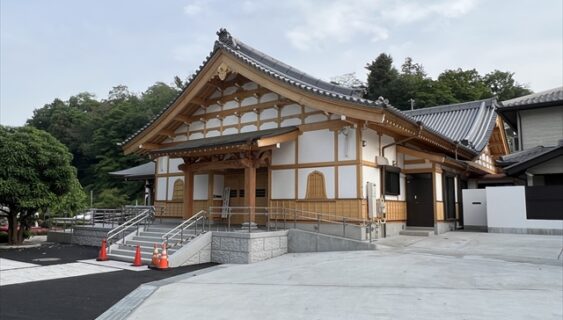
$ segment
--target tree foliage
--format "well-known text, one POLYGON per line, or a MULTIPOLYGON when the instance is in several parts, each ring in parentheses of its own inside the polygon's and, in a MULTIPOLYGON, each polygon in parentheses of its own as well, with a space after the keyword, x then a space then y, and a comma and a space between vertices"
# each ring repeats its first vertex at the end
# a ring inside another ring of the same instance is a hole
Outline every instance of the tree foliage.
POLYGON ((415 107, 420 108, 489 98, 495 96, 501 101, 532 93, 529 89, 514 80, 513 73, 496 70, 483 76, 475 69, 465 70, 459 68, 454 70, 445 70, 435 80, 428 76, 421 64, 414 62, 412 58, 407 57, 401 67, 399 72, 393 65, 393 60, 390 55, 382 53, 373 61, 365 66, 368 71, 366 98, 374 100, 381 96, 389 100, 392 105, 404 110, 410 109, 412 98, 415 107))
POLYGON ((156 83, 140 94, 132 93, 127 86, 121 85, 112 88, 108 94, 107 99, 98 99, 90 93, 81 93, 72 97, 67 101, 56 99, 42 108, 35 110, 33 117, 28 120, 28 124, 50 133, 66 145, 75 157, 73 163, 78 168, 78 177, 82 186, 88 191, 93 190, 95 203, 107 207, 116 207, 124 204, 123 199, 133 203, 136 198, 142 199, 143 183, 125 182, 120 179, 112 177, 108 173, 140 164, 147 160, 134 155, 125 156, 119 144, 127 137, 143 126, 163 108, 169 104, 178 94, 184 84, 178 77, 174 87, 161 82, 156 83))
POLYGON ((81 192, 76 187, 78 183, 76 176, 76 169, 71 165, 72 155, 64 145, 47 132, 29 126, 14 128, 0 126, 0 159, 2 159, 2 166, 0 166, 0 206, 8 208, 7 212, 9 223, 9 243, 14 244, 23 242, 23 233, 31 226, 36 212, 56 206, 64 197, 73 192, 81 192))

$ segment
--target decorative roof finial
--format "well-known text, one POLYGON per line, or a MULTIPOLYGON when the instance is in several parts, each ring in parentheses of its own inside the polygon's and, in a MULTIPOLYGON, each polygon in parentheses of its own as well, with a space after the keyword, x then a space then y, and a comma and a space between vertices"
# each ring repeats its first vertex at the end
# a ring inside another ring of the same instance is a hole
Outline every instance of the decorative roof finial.
POLYGON ((232 47, 236 47, 236 43, 231 35, 226 29, 227 28, 220 28, 218 32, 217 30, 218 40, 221 42, 232 47))

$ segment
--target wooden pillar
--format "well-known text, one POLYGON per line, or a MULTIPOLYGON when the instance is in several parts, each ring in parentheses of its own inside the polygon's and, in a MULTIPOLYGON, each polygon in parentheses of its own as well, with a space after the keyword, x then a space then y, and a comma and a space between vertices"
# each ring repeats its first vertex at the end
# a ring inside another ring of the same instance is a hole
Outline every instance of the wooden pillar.
POLYGON ((186 165, 184 171, 184 204, 183 219, 187 219, 193 215, 193 204, 194 182, 194 172, 190 169, 188 165, 186 165))
POLYGON ((256 196, 256 166, 253 165, 245 167, 245 206, 250 207, 250 222, 255 222, 255 218, 256 196))

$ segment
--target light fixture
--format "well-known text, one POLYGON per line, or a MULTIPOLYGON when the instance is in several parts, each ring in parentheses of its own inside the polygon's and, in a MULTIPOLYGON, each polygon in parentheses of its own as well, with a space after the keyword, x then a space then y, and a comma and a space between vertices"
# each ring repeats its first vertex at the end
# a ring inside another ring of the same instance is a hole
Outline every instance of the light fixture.
POLYGON ((366 147, 367 145, 367 141, 366 140, 362 140, 362 147, 366 147))

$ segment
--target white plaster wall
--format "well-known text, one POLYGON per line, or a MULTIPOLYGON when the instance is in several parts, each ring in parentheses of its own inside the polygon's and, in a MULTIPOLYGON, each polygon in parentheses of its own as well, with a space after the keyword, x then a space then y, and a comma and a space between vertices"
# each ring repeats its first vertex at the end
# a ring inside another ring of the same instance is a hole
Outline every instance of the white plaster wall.
MULTIPOLYGON (((397 161, 396 154, 396 147, 394 144, 393 146, 387 147, 384 151, 384 152, 383 156, 388 159, 388 164, 391 165, 393 164, 393 161, 397 161)), ((384 134, 383 134, 381 138, 381 141, 382 147, 392 143, 395 142, 393 138, 384 134)))
POLYGON ((464 225, 468 226, 472 226, 487 227, 487 204, 486 189, 462 189, 463 199, 463 219, 464 225))
POLYGON ((218 130, 209 130, 208 132, 207 130, 206 137, 209 138, 219 136, 221 135, 221 132, 218 130))
POLYGON ((181 173, 182 171, 178 169, 178 166, 184 163, 182 158, 170 158, 169 161, 169 172, 172 173, 181 173))
POLYGON ((271 199, 295 199, 295 169, 285 169, 283 170, 272 170, 271 175, 272 175, 271 192, 271 199))
POLYGON ((342 161, 345 160, 356 160, 356 130, 353 128, 349 128, 347 132, 347 136, 341 131, 338 132, 338 160, 342 161))
POLYGON ((236 133, 238 133, 238 129, 234 127, 230 127, 232 128, 228 128, 224 130, 223 129, 223 133, 222 135, 238 134, 236 133))
POLYGON ((282 121, 280 126, 283 127, 294 126, 303 124, 300 118, 289 118, 291 119, 286 119, 282 121))
POLYGON ((188 139, 188 137, 184 134, 180 134, 182 135, 178 135, 173 138, 173 142, 178 142, 187 141, 188 139))
POLYGON ((334 175, 335 171, 334 167, 321 167, 317 168, 307 168, 298 170, 298 199, 305 199, 306 193, 307 183, 307 179, 309 174, 314 171, 319 171, 324 175, 325 183, 325 187, 327 199, 334 199, 335 183, 334 175))
POLYGON ((216 118, 211 118, 213 119, 209 119, 206 124, 207 129, 213 128, 217 128, 221 126, 221 122, 220 120, 216 118))
POLYGON ((242 106, 246 106, 256 104, 258 103, 258 100, 254 97, 248 97, 244 99, 243 99, 240 104, 242 108, 242 106))
POLYGON ((443 197, 442 194, 443 190, 442 185, 442 174, 440 173, 435 173, 436 187, 435 186, 436 201, 443 201, 443 197))
POLYGON ((234 109, 239 107, 238 102, 233 100, 229 100, 231 101, 227 101, 223 106, 223 110, 227 110, 234 109))
POLYGON ((371 162, 375 162, 375 158, 379 153, 379 137, 376 131, 371 129, 367 129, 362 131, 362 140, 366 141, 366 146, 362 148, 362 159, 371 162))
POLYGON ((211 104, 213 105, 209 105, 206 110, 206 113, 212 113, 221 111, 221 106, 218 104, 211 104))
POLYGON ((281 111, 281 116, 284 117, 286 116, 300 114, 302 109, 300 105, 296 104, 290 104, 292 105, 287 105, 282 108, 281 111))
POLYGON ((242 86, 243 90, 247 91, 254 90, 258 88, 258 85, 256 83, 252 82, 248 82, 246 83, 242 86))
POLYGON ((278 100, 278 96, 276 93, 270 92, 265 94, 260 97, 260 103, 268 102, 270 101, 274 101, 278 100))
POLYGON ((280 148, 273 149, 272 154, 272 165, 278 165, 295 164, 295 141, 289 141, 280 144, 280 148))
POLYGON ((214 174, 213 179, 214 183, 213 184, 213 196, 221 197, 222 198, 224 187, 224 175, 214 174))
POLYGON ((278 112, 276 109, 273 108, 263 109, 260 115, 260 119, 263 120, 272 119, 277 118, 278 112))
POLYGON ((172 200, 173 196, 174 184, 176 181, 176 180, 181 179, 183 182, 183 177, 181 176, 175 176, 173 177, 169 177, 168 180, 168 188, 167 199, 168 201, 172 200))
POLYGON ((164 174, 168 172, 168 156, 158 157, 157 168, 157 172, 160 174, 164 174))
POLYGON ((228 115, 230 116, 226 116, 223 120, 223 124, 224 126, 228 126, 238 124, 238 117, 234 115, 228 115))
POLYGON ((432 163, 428 162, 429 163, 412 164, 408 164, 404 165, 404 168, 409 169, 431 169, 432 167, 432 163))
POLYGON ((487 219, 488 227, 499 228, 526 228, 549 229, 563 229, 563 220, 528 220, 526 217, 525 192, 525 187, 521 186, 508 186, 504 187, 486 187, 487 207, 487 219))
POLYGON ((196 200, 207 200, 208 198, 208 186, 209 178, 208 174, 197 174, 199 175, 194 175, 194 184, 193 199, 196 200))
POLYGON ((166 192, 167 178, 165 177, 160 177, 156 179, 156 192, 155 199, 158 201, 162 201, 166 200, 166 192))
POLYGON ((223 96, 225 96, 233 94, 237 92, 238 90, 239 89, 235 86, 231 86, 227 88, 222 92, 223 96))
POLYGON ((327 117, 323 114, 312 114, 314 115, 310 115, 305 118, 304 123, 311 123, 327 121, 327 117))
POLYGON ((182 125, 175 130, 175 133, 178 134, 186 133, 188 130, 188 126, 184 124, 185 125, 182 125))
POLYGON ((276 128, 278 127, 278 124, 275 122, 271 121, 269 122, 265 122, 261 123, 260 128, 260 130, 264 130, 276 128))
POLYGON ((204 128, 204 122, 202 121, 195 121, 191 123, 189 128, 190 132, 199 130, 203 130, 204 128))
POLYGON ((338 166, 338 199, 344 199, 357 198, 357 187, 356 166, 338 166))
POLYGON ((376 197, 379 198, 381 197, 380 186, 380 170, 377 168, 370 167, 366 166, 363 166, 362 169, 363 170, 362 175, 363 182, 362 183, 362 196, 364 199, 367 195, 366 186, 367 182, 375 183, 377 187, 376 190, 376 197))
POLYGON ((241 117, 241 123, 253 122, 257 121, 257 113, 255 112, 246 112, 248 113, 244 113, 241 117))
POLYGON ((189 140, 193 140, 200 139, 204 138, 204 137, 203 133, 199 132, 191 134, 190 135, 189 140))
POLYGON ((249 125, 245 126, 240 129, 240 133, 248 132, 257 131, 257 129, 256 125, 249 125))
POLYGON ((308 131, 299 136, 299 141, 298 143, 299 151, 298 155, 299 159, 299 163, 324 162, 334 161, 334 136, 332 131, 326 129, 324 130, 308 131))

